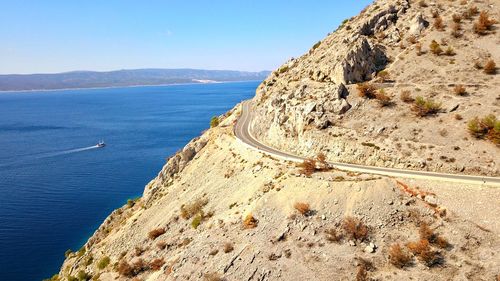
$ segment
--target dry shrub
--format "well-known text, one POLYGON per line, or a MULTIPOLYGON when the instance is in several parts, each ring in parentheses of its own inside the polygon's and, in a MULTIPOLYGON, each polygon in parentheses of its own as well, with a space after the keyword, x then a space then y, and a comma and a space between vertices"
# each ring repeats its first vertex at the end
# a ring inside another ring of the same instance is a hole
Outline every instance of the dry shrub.
POLYGON ((450 247, 450 243, 444 237, 440 236, 438 236, 434 244, 440 248, 442 249, 446 249, 450 247))
POLYGON ((364 98, 373 99, 376 97, 376 91, 377 91, 376 87, 369 83, 359 83, 361 84, 357 84, 358 95, 364 98))
POLYGON ((451 46, 448 46, 444 53, 447 56, 452 56, 456 55, 455 51, 454 50, 451 46))
POLYGON ((431 115, 435 115, 441 111, 441 103, 438 103, 430 99, 424 99, 423 97, 419 96, 415 98, 415 100, 413 105, 411 109, 418 117, 423 117, 431 115))
POLYGON ((453 14, 452 17, 453 22, 458 23, 460 23, 462 20, 462 16, 458 14, 453 14))
POLYGON ((389 81, 390 77, 390 75, 388 71, 387 70, 384 70, 380 71, 377 75, 377 77, 383 82, 389 81))
POLYGON ((189 204, 183 204, 181 207, 181 217, 185 219, 189 219, 194 216, 200 213, 205 205, 208 204, 208 199, 200 199, 202 198, 198 199, 194 202, 189 204))
POLYGON ((321 152, 317 154, 316 158, 319 164, 321 170, 327 170, 329 165, 328 164, 326 159, 326 155, 323 153, 321 152))
POLYGON ((422 222, 420 226, 419 231, 420 239, 429 241, 431 243, 435 242, 437 236, 434 232, 428 225, 427 223, 423 222, 422 222))
POLYGON ((414 102, 415 99, 411 96, 411 92, 409 90, 405 90, 401 92, 400 97, 401 101, 405 102, 406 103, 410 103, 414 102))
POLYGON ((234 249, 234 247, 232 243, 228 242, 226 244, 225 242, 223 249, 224 253, 229 253, 233 251, 234 249))
POLYGON ((252 214, 248 214, 243 221, 243 225, 245 229, 249 229, 257 227, 258 223, 258 220, 253 217, 252 214))
POLYGON ((154 240, 158 237, 162 235, 166 232, 166 229, 164 228, 157 228, 152 230, 148 233, 148 237, 153 240, 154 240))
POLYGON ((476 34, 482 35, 486 35, 488 31, 489 31, 493 28, 492 27, 497 21, 493 19, 490 19, 489 16, 488 12, 484 11, 482 11, 479 16, 478 21, 473 25, 473 29, 476 34))
POLYGON ((412 260, 412 258, 409 254, 404 251, 400 244, 396 243, 391 246, 389 250, 389 259, 390 263, 398 268, 403 268, 410 265, 412 260))
POLYGON ((335 229, 332 228, 330 229, 325 230, 326 239, 330 242, 339 242, 342 238, 342 234, 340 233, 335 229))
POLYGON ((149 267, 154 271, 160 270, 165 263, 166 262, 162 259, 164 258, 157 258, 150 262, 150 263, 149 267))
POLYGON ((463 120, 463 119, 462 115, 458 114, 455 114, 454 116, 456 120, 463 120))
POLYGON ((433 25, 434 27, 435 28, 440 31, 444 30, 444 24, 443 20, 441 16, 437 15, 435 18, 433 25))
POLYGON ((366 268, 362 266, 358 266, 358 270, 356 276, 356 281, 367 281, 369 280, 368 275, 366 268))
POLYGON ((407 39, 407 40, 410 44, 414 44, 418 42, 417 38, 413 35, 410 35, 407 39))
POLYGON ((437 251, 432 250, 428 241, 424 239, 422 239, 416 242, 411 242, 407 244, 408 249, 415 255, 417 256, 419 260, 428 266, 431 267, 435 265, 439 264, 443 261, 442 260, 441 254, 437 251))
POLYGON ((350 239, 363 241, 367 239, 368 235, 368 227, 362 223, 359 219, 351 217, 346 217, 343 222, 343 229, 350 239))
POLYGON ((137 261, 132 264, 130 264, 123 260, 119 263, 118 268, 118 273, 123 276, 128 277, 132 277, 136 276, 142 272, 143 272, 149 269, 149 265, 146 264, 143 259, 138 259, 137 261))
POLYGON ((419 6, 423 8, 428 7, 428 5, 424 0, 420 0, 418 3, 419 6))
POLYGON ((462 85, 456 85, 453 90, 455 95, 461 96, 465 96, 467 93, 466 88, 462 85))
POLYGON ((432 40, 430 45, 429 48, 430 46, 430 51, 434 54, 439 56, 443 51, 440 46, 438 42, 434 40, 432 40))
POLYGON ((484 139, 486 138, 498 146, 500 143, 500 121, 492 113, 480 119, 476 117, 468 122, 468 130, 470 134, 474 137, 478 139, 484 139))
POLYGON ((387 95, 383 89, 381 89, 376 93, 376 97, 375 97, 378 102, 380 107, 384 107, 391 106, 393 103, 391 97, 387 95))
POLYGON ((487 61, 483 68, 484 73, 489 74, 496 74, 497 70, 496 67, 496 63, 491 59, 487 61))
POLYGON ((305 216, 309 215, 311 211, 309 204, 301 202, 298 202, 294 204, 294 208, 301 214, 305 216))
POLYGON ((462 33, 460 32, 462 29, 461 24, 456 22, 452 24, 452 26, 451 35, 456 38, 458 38, 462 36, 462 33))
POLYGON ((417 56, 421 56, 423 53, 422 49, 422 45, 419 43, 418 42, 415 46, 416 51, 417 55, 417 56))
POLYGON ((299 172, 304 175, 309 176, 311 176, 316 170, 316 161, 313 159, 305 159, 300 165, 299 163, 300 170, 299 172))

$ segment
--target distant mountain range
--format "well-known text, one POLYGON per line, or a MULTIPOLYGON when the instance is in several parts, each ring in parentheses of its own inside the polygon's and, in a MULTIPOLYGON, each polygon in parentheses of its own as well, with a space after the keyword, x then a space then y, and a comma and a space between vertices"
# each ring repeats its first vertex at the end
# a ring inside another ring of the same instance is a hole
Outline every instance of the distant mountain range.
POLYGON ((0 75, 0 91, 44 90, 61 89, 89 88, 100 87, 120 87, 146 85, 157 85, 187 83, 203 83, 218 82, 239 81, 264 80, 270 73, 269 71, 251 72, 220 70, 178 69, 138 69, 134 70, 123 70, 104 72, 84 71, 80 71, 52 74, 18 74, 0 75))

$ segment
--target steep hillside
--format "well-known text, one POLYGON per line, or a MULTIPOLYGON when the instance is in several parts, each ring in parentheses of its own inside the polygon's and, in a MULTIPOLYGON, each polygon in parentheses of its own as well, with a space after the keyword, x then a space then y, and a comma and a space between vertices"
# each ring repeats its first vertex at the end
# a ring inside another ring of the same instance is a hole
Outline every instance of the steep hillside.
POLYGON ((254 134, 262 141, 272 146, 304 156, 312 156, 321 151, 332 161, 455 173, 499 175, 500 160, 500 123, 493 141, 477 139, 468 132, 468 122, 476 117, 482 118, 490 114, 498 117, 500 77, 490 68, 490 72, 483 68, 489 61, 500 62, 499 37, 495 23, 479 35, 473 28, 487 12, 491 23, 500 18, 499 9, 500 1, 377 1, 358 16, 345 21, 339 29, 317 44, 304 56, 291 60, 270 75, 258 89, 254 102, 256 114, 253 126, 254 134), (423 103, 432 99, 437 106, 432 110, 419 110, 414 100, 423 97, 423 103), (375 89, 365 97, 360 96, 357 84, 364 82, 375 89))
MULTIPOLYGON (((500 210, 500 189, 488 186, 386 177, 331 169, 319 156, 317 166, 299 165, 257 151, 234 137, 234 127, 243 107, 238 105, 219 119, 220 123, 189 143, 168 161, 156 178, 147 185, 142 198, 132 201, 112 213, 79 251, 69 254, 54 280, 375 280, 498 280, 500 272, 500 221, 496 218, 500 210)), ((491 18, 499 18, 498 1, 458 1, 416 2, 379 0, 313 47, 309 53, 282 66, 261 84, 253 101, 254 118, 252 134, 279 149, 311 157, 322 151, 329 160, 442 171, 498 174, 498 153, 494 120, 483 120, 475 138, 467 131, 467 122, 475 116, 498 113, 498 75, 485 73, 484 59, 500 57, 495 23, 477 36, 471 29, 480 16, 472 7, 489 12, 491 18), (433 55, 428 46, 434 38, 444 50, 453 47, 455 56, 433 55), (455 13, 463 16, 459 38, 450 37, 451 26, 450 19, 455 13), (427 101, 421 109, 413 100, 419 96, 441 103, 440 109, 427 101), (371 100, 358 95, 358 82, 371 81, 360 87, 371 100), (454 94, 453 89, 457 84, 464 85, 466 93, 454 94), (440 32, 434 23, 441 16, 445 30, 440 32), (379 89, 370 94, 370 84, 379 89), (483 69, 473 67, 477 60, 483 69)))

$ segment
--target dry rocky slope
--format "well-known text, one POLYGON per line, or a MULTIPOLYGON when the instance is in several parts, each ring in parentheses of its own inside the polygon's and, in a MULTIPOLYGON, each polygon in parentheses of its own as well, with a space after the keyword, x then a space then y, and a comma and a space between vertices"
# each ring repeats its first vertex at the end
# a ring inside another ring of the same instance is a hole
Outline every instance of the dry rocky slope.
MULTIPOLYGON (((143 196, 113 212, 78 252, 68 254, 60 272, 52 280, 388 280, 497 280, 500 276, 500 223, 496 215, 500 213, 500 189, 484 186, 383 177, 329 169, 322 165, 311 175, 291 162, 280 160, 256 151, 235 138, 232 128, 242 111, 240 104, 220 118, 220 124, 193 140, 169 160, 157 177, 146 186, 143 196)), ((322 152, 331 160, 440 171, 498 174, 498 148, 485 140, 477 140, 468 135, 466 121, 477 115, 498 112, 498 76, 485 74, 474 67, 474 62, 489 57, 500 62, 496 26, 480 37, 470 30, 479 16, 474 13, 462 22, 461 38, 450 37, 451 15, 466 13, 472 5, 498 19, 500 1, 441 1, 424 3, 386 0, 377 1, 358 16, 351 19, 302 57, 289 62, 276 71, 258 88, 254 103, 253 133, 261 140, 283 150, 309 156, 322 152), (420 95, 441 101, 443 110, 435 116, 415 117, 409 105, 399 100, 399 93, 407 88, 414 97, 420 95), (379 107, 377 99, 367 100, 358 96, 355 83, 369 80, 378 87, 384 87, 386 94, 393 97, 391 107, 379 107), (441 43, 443 37, 455 51, 456 56, 437 56, 430 53, 427 46, 434 39, 441 43), (466 85, 468 95, 454 96, 451 87, 456 84, 466 85), (433 26, 435 10, 443 20, 445 31, 439 31, 433 26), (416 44, 406 41, 412 33, 421 45, 423 54, 416 56, 416 44), (385 68, 390 75, 384 83, 373 75, 385 68), (463 115, 463 120, 456 120, 455 114, 463 115)))

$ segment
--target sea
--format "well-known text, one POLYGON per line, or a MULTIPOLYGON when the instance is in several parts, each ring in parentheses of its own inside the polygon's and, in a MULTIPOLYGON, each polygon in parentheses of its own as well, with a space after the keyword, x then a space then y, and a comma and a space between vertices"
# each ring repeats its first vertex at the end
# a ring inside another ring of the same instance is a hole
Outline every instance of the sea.
POLYGON ((43 280, 57 273, 64 259, 64 252, 69 249, 78 250, 112 211, 126 203, 127 199, 141 196, 145 185, 155 177, 165 163, 167 158, 209 127, 211 117, 222 114, 242 101, 253 97, 260 81, 245 82, 116 88, 18 92, 0 92, 0 280, 17 281, 43 280), (107 144, 103 149, 95 145, 102 140, 107 144))

